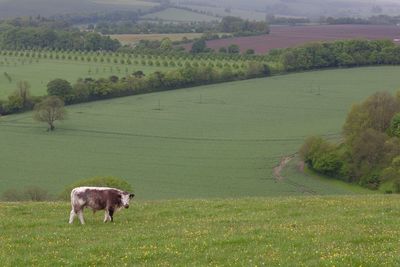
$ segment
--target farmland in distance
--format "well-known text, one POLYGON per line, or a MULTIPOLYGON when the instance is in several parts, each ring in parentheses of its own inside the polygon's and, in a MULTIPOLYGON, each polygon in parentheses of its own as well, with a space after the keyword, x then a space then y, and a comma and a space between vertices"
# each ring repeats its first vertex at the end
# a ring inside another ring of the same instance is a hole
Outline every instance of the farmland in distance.
POLYGON ((147 66, 131 64, 120 64, 120 57, 117 63, 113 63, 114 58, 109 62, 88 62, 85 60, 76 60, 36 59, 31 59, 9 56, 0 56, 0 99, 6 99, 16 88, 18 81, 24 80, 29 82, 31 86, 30 90, 32 95, 39 96, 46 94, 47 87, 47 83, 52 80, 58 78, 66 79, 71 83, 76 82, 78 78, 99 78, 108 77, 114 75, 123 77, 136 71, 140 70, 147 74, 159 70, 166 70, 170 69, 169 67, 157 66, 147 66))
MULTIPOLYGON (((306 43, 320 41, 331 41, 345 39, 352 39, 356 38, 373 40, 378 39, 386 39, 391 40, 400 38, 400 27, 396 26, 356 25, 325 25, 321 26, 279 26, 271 27, 271 33, 266 35, 233 38, 207 41, 209 47, 217 50, 221 47, 226 47, 232 44, 237 44, 243 52, 249 49, 254 49, 258 53, 266 53, 272 49, 292 47, 298 46, 306 43)), ((192 46, 189 44, 185 46, 188 49, 192 46)))
POLYGON ((164 39, 164 38, 168 38, 172 41, 181 41, 185 37, 188 39, 200 38, 203 34, 204 33, 173 33, 169 34, 116 34, 110 35, 111 38, 119 40, 122 44, 131 44, 139 41, 142 40, 160 41, 164 39))
POLYGON ((157 20, 173 22, 180 22, 203 21, 214 21, 219 20, 219 18, 212 16, 208 15, 177 8, 167 8, 167 9, 157 12, 148 14, 141 17, 143 19, 150 20, 157 20))

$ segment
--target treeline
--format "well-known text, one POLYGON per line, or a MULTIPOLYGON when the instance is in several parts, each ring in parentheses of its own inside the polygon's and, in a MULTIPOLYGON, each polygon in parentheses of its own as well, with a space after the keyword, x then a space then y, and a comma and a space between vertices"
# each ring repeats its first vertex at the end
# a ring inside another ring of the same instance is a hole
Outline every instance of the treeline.
POLYGON ((131 34, 166 33, 200 33, 217 31, 219 23, 217 22, 182 22, 178 23, 152 22, 146 22, 120 21, 115 22, 100 22, 95 25, 89 25, 87 29, 93 29, 97 32, 104 34, 131 34))
POLYGON ((374 16, 367 18, 345 17, 328 17, 326 18, 324 17, 320 19, 320 23, 326 23, 331 25, 350 24, 354 24, 375 25, 397 25, 400 21, 400 16, 378 15, 379 16, 374 16))
POLYGON ((368 98, 363 102, 359 104, 355 104, 348 115, 343 128, 343 141, 339 144, 329 142, 320 137, 310 137, 305 143, 300 151, 300 155, 308 166, 315 171, 328 176, 364 186, 373 189, 380 189, 388 193, 395 192, 400 194, 400 94, 393 96, 386 92, 378 92, 368 98))
MULTIPOLYGON (((48 96, 57 96, 63 98, 66 104, 71 104, 132 95, 182 88, 208 84, 262 77, 270 75, 270 70, 268 65, 256 62, 249 62, 245 69, 236 69, 229 67, 225 67, 221 69, 206 66, 181 68, 163 72, 159 70, 146 76, 141 70, 125 77, 120 78, 116 76, 112 76, 108 78, 92 79, 93 78, 79 79, 73 86, 64 80, 57 79, 48 83, 48 96)), ((18 89, 9 96, 7 101, 0 101, 0 114, 4 115, 14 113, 31 110, 35 104, 43 100, 43 97, 31 97, 29 93, 29 86, 24 82, 18 83, 18 89)))
POLYGON ((89 29, 92 29, 103 34, 136 34, 159 33, 219 33, 217 32, 229 33, 235 36, 245 36, 269 33, 269 25, 264 21, 256 21, 244 20, 238 17, 229 16, 223 18, 220 22, 216 21, 210 22, 193 22, 167 23, 160 21, 155 23, 151 22, 123 21, 120 20, 112 22, 103 21, 98 23, 95 25, 89 25, 89 29))
POLYGON ((289 17, 279 17, 272 15, 267 15, 266 17, 266 21, 271 25, 291 25, 306 24, 311 22, 309 18, 305 18, 289 17))
POLYGON ((42 48, 64 50, 73 50, 96 51, 100 50, 115 51, 122 46, 119 41, 111 39, 110 37, 102 36, 100 34, 91 32, 82 32, 78 29, 72 28, 67 24, 60 22, 36 17, 38 18, 17 19, 4 21, 0 22, 0 48, 5 49, 15 49, 42 48))
POLYGON ((265 34, 270 32, 269 26, 267 22, 263 21, 255 21, 245 20, 238 17, 230 16, 226 16, 228 17, 223 17, 219 25, 218 30, 225 33, 234 33, 235 36, 242 36, 258 34, 265 34))
POLYGON ((299 47, 271 51, 268 56, 270 61, 276 61, 280 63, 285 71, 294 71, 316 69, 332 67, 348 67, 374 65, 385 64, 400 64, 400 47, 389 40, 348 40, 344 41, 326 42, 316 43, 312 43, 299 47))

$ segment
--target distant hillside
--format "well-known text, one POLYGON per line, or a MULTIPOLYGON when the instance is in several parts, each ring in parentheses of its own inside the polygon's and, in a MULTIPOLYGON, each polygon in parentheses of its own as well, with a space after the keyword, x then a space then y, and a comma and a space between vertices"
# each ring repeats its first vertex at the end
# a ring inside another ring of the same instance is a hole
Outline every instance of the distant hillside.
POLYGON ((167 8, 167 9, 157 12, 149 14, 146 15, 142 17, 143 19, 152 20, 158 20, 174 22, 180 22, 201 21, 212 21, 219 20, 219 18, 212 16, 207 15, 178 8, 167 8))
POLYGON ((12 0, 0 0, 0 18, 7 18, 19 16, 35 16, 39 15, 44 16, 49 16, 58 14, 73 13, 89 13, 114 10, 125 10, 144 9, 152 7, 153 4, 141 1, 131 1, 132 3, 118 1, 115 2, 111 1, 105 1, 97 2, 89 0, 12 0), (138 4, 132 4, 135 2, 138 4))
POLYGON ((400 3, 392 0, 383 0, 379 1, 367 0, 351 0, 347 1, 339 0, 258 0, 250 0, 246 1, 240 0, 171 0, 175 3, 198 10, 205 10, 198 6, 207 6, 209 11, 215 14, 224 14, 229 13, 247 16, 249 11, 255 12, 255 11, 284 16, 304 16, 317 19, 322 16, 335 16, 339 17, 350 16, 360 16, 365 17, 382 14, 397 15, 400 13, 400 3))

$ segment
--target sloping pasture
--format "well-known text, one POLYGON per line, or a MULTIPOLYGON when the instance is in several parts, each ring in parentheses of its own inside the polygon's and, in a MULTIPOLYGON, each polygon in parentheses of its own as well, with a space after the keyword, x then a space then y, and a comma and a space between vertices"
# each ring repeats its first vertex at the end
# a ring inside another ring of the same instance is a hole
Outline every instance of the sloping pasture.
POLYGON ((307 136, 319 134, 331 138, 338 138, 346 115, 352 104, 379 90, 397 91, 400 83, 399 67, 371 67, 367 68, 331 70, 301 73, 198 87, 83 104, 68 107, 68 120, 58 124, 55 133, 46 132, 46 125, 34 123, 30 113, 8 116, 0 118, 0 140, 1 154, 0 191, 23 186, 36 185, 46 188, 55 195, 68 184, 79 179, 94 176, 118 176, 126 179, 133 184, 139 199, 203 198, 214 197, 279 196, 310 194, 350 194, 354 192, 348 188, 340 188, 323 180, 307 183, 301 182, 275 181, 273 170, 283 156, 296 152, 307 136))
POLYGON ((75 83, 78 78, 84 78, 88 77, 97 78, 106 78, 110 76, 115 75, 122 77, 134 72, 140 70, 147 74, 159 70, 167 70, 169 67, 157 66, 147 66, 131 64, 131 65, 110 62, 106 63, 65 60, 41 59, 39 61, 22 59, 14 57, 5 57, 0 56, 0 99, 6 99, 17 87, 17 82, 22 80, 30 82, 31 88, 31 94, 37 96, 46 95, 47 83, 52 80, 58 78, 66 79, 71 83, 75 83), (10 80, 5 73, 12 79, 10 80))

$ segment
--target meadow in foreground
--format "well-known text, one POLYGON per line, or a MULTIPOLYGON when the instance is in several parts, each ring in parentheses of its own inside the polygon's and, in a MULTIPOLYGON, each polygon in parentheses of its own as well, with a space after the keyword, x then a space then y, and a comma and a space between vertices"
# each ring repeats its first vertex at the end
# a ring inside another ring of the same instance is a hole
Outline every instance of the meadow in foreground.
POLYGON ((0 260, 2 266, 113 266, 376 266, 398 266, 400 262, 399 249, 400 221, 399 196, 373 195, 369 196, 262 198, 215 200, 180 200, 161 202, 138 202, 133 204, 130 209, 119 212, 115 217, 115 223, 102 224, 102 211, 93 215, 88 210, 85 215, 87 225, 81 226, 77 222, 72 226, 67 223, 70 205, 66 203, 0 203, 0 260))

